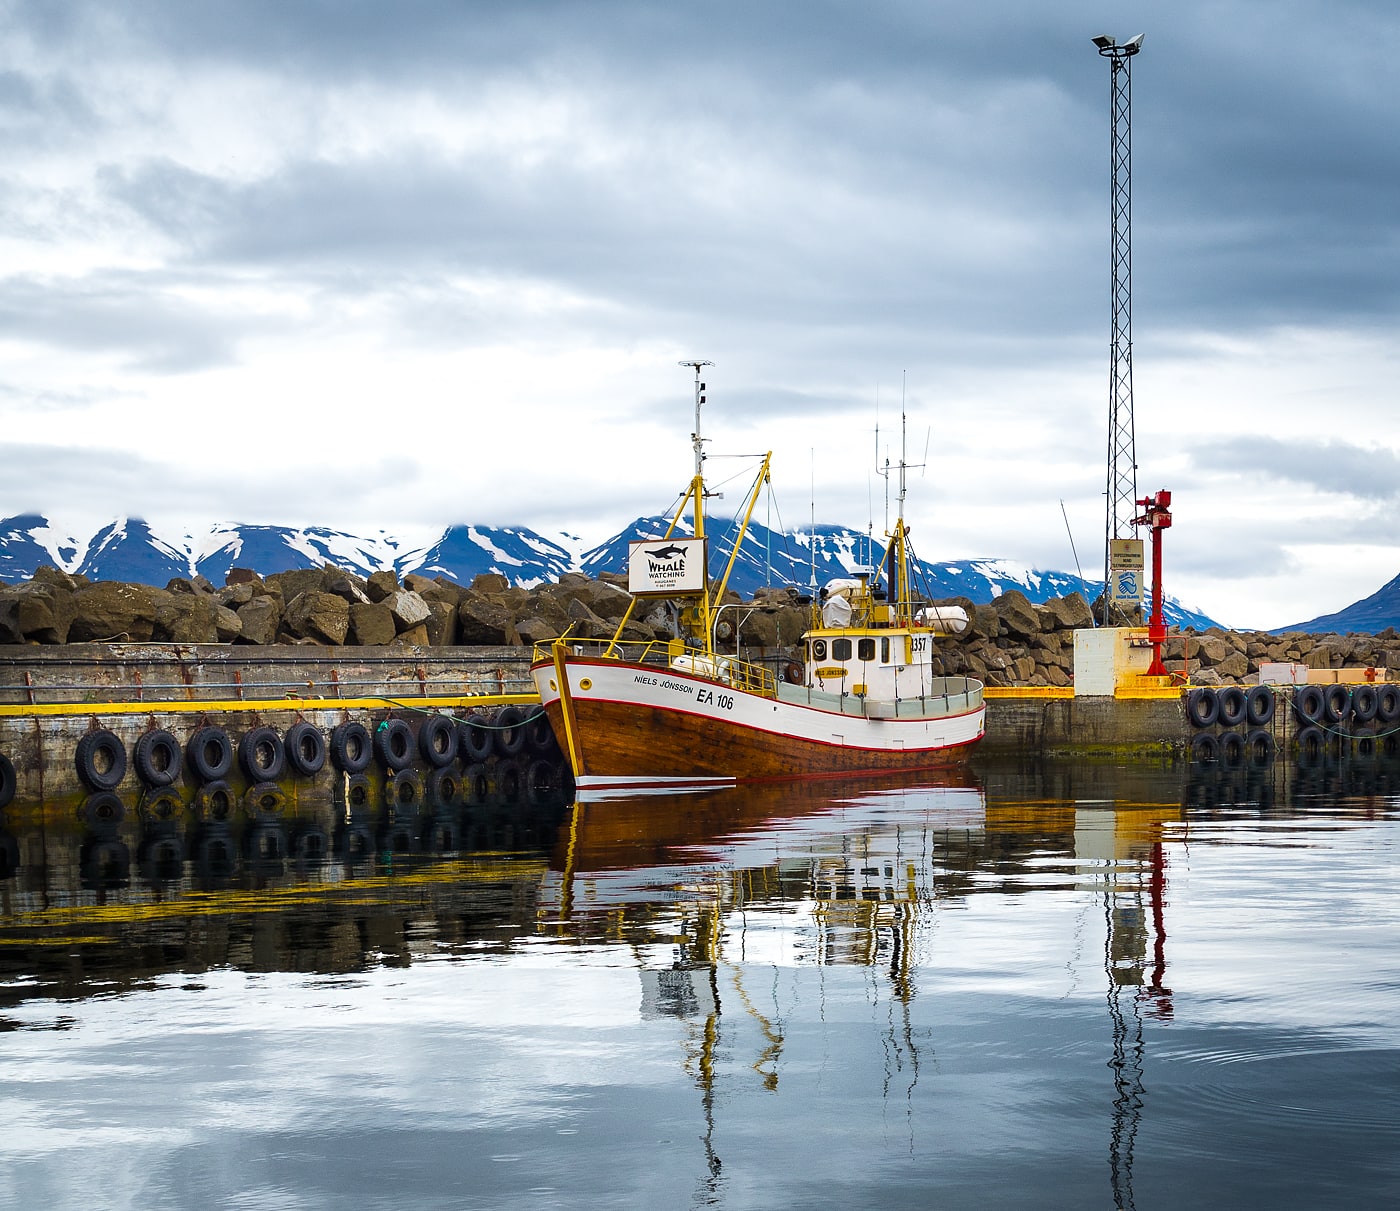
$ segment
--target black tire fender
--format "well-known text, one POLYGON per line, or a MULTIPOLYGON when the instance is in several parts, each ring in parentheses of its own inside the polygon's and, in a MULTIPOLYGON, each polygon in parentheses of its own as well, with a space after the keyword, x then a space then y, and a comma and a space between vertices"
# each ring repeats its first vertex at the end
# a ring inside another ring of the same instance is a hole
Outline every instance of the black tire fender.
POLYGON ((386 777, 384 785, 384 805, 398 814, 410 813, 415 814, 423 808, 425 800, 424 784, 420 776, 414 769, 406 767, 394 772, 391 777, 386 777))
POLYGON ((1186 702, 1186 713, 1189 721, 1194 728, 1205 728, 1215 724, 1219 716, 1219 702, 1215 691, 1208 687, 1198 687, 1189 691, 1186 702))
POLYGON ((1351 712, 1351 695, 1348 686, 1337 684, 1327 687, 1324 693, 1324 706, 1323 717, 1328 723, 1339 724, 1347 720, 1351 712))
POLYGON ((491 779, 489 767, 481 763, 475 763, 464 767, 461 784, 464 803, 469 806, 482 806, 491 799, 491 779))
POLYGON ((0 752, 0 808, 6 807, 14 798, 17 787, 17 778, 13 765, 5 755, 0 752))
POLYGON ((424 759, 432 766, 439 769, 450 765, 457 757, 458 741, 456 722, 452 717, 439 714, 430 714, 423 719, 418 732, 418 748, 424 759))
POLYGON ((320 729, 305 720, 299 720, 288 728, 283 743, 287 763, 295 774, 301 777, 313 777, 324 768, 328 754, 327 743, 324 735, 320 729))
POLYGON ((554 731, 543 706, 537 705, 525 712, 522 725, 525 736, 525 747, 530 753, 541 755, 551 752, 556 746, 554 731))
POLYGON ((1221 726, 1226 728, 1235 727, 1244 722, 1246 716, 1247 698, 1244 690, 1237 686, 1228 686, 1220 690, 1217 695, 1219 707, 1218 720, 1221 726))
POLYGON ((351 720, 340 724, 333 730, 330 742, 330 756, 334 765, 345 774, 354 775, 362 774, 369 766, 373 758, 373 744, 369 731, 361 722, 351 720))
POLYGON ((493 750, 492 732, 485 721, 477 717, 469 717, 459 723, 459 751, 462 755, 464 765, 484 762, 491 754, 493 750))
POLYGON ((525 742, 525 731, 522 725, 525 718, 517 706, 509 705, 498 711, 493 722, 494 726, 494 741, 496 752, 503 758, 513 757, 521 751, 525 742))
POLYGON ((1351 707, 1353 717, 1359 722, 1365 723, 1374 720, 1377 716, 1379 705, 1377 688, 1372 684, 1359 684, 1353 690, 1351 696, 1351 707))
POLYGON ((462 791, 461 777, 451 767, 441 767, 433 771, 427 779, 425 794, 431 806, 435 808, 454 808, 459 805, 462 791))
POLYGON ((114 792, 104 791, 89 795, 80 809, 82 817, 89 828, 96 829, 113 828, 121 823, 125 816, 126 808, 122 800, 114 792))
POLYGON ((1298 690, 1294 698, 1294 709, 1299 718, 1309 724, 1317 724, 1322 718, 1326 703, 1326 699, 1321 686, 1305 685, 1298 690))
POLYGON ((227 733, 221 726, 207 726, 199 729, 190 737, 186 745, 186 758, 200 783, 213 783, 223 781, 232 770, 234 761, 234 751, 227 733))
POLYGON ((371 785, 368 776, 362 773, 344 774, 341 784, 336 788, 336 800, 339 805, 349 810, 366 808, 370 805, 371 785))
POLYGON ((414 749, 411 731, 403 720, 391 717, 383 720, 376 727, 374 735, 374 752, 387 770, 398 771, 407 768, 411 763, 414 749))
POLYGON ((80 739, 75 752, 75 766, 80 779, 93 791, 114 791, 125 776, 127 768, 127 755, 123 743, 114 733, 105 729, 98 729, 87 733, 80 739))
POLYGON ((261 816, 279 816, 286 808, 286 793, 274 782, 265 780, 253 783, 246 792, 244 798, 244 806, 249 813, 261 816))
POLYGON ((238 746, 239 763, 250 783, 273 782, 283 775, 286 764, 285 746, 274 727, 261 725, 250 730, 241 737, 238 746))
POLYGON ((227 821, 232 814, 236 805, 236 798, 229 784, 220 778, 206 783, 197 792, 195 802, 200 818, 204 821, 227 821))
POLYGON ((138 814, 149 820, 172 820, 183 814, 187 806, 181 795, 175 790, 169 787, 151 788, 143 794, 137 805, 138 814))
POLYGON ((1400 721, 1400 686, 1393 684, 1387 684, 1377 687, 1377 718, 1384 723, 1392 723, 1400 721))
POLYGON ((1249 731, 1245 738, 1245 749, 1249 762, 1256 766, 1267 766, 1275 760, 1275 745, 1274 736, 1268 731, 1260 728, 1249 731))
POLYGON ((138 777, 144 785, 150 788, 160 788, 172 785, 179 779, 183 769, 183 753, 177 740, 168 730, 154 729, 145 733, 138 739, 133 751, 133 761, 138 777))
POLYGON ((1246 695, 1246 721, 1250 727, 1256 728, 1265 726, 1273 719, 1276 708, 1276 698, 1271 686, 1262 684, 1251 687, 1246 695))

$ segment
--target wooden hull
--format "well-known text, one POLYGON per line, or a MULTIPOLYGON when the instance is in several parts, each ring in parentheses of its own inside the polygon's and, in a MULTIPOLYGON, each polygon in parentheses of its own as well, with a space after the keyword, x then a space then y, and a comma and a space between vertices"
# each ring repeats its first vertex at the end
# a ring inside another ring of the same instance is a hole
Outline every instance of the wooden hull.
POLYGON ((930 718, 878 719, 765 697, 682 671, 570 654, 560 662, 538 661, 531 671, 559 741, 572 762, 579 791, 647 790, 936 769, 958 763, 984 730, 981 702, 962 712, 930 718), (560 694, 559 668, 567 679, 568 695, 560 694))

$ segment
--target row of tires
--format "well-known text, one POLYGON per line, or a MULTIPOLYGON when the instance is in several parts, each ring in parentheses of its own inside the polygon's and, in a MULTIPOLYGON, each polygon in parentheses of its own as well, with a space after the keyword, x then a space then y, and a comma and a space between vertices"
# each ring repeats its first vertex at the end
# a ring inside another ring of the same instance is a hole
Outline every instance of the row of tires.
POLYGON ((1192 726, 1198 729, 1219 725, 1228 728, 1243 725, 1253 728, 1260 728, 1272 721, 1276 710, 1276 698, 1271 686, 1259 685, 1248 688, 1230 686, 1218 688, 1198 687, 1189 691, 1185 708, 1188 720, 1192 726))
POLYGON ((1378 685, 1362 683, 1351 686, 1341 684, 1328 686, 1307 685, 1298 689, 1293 700, 1294 713, 1302 723, 1312 725, 1320 724, 1333 726, 1353 722, 1365 724, 1375 721, 1385 724, 1400 722, 1400 685, 1388 683, 1378 685))
MULTIPOLYGON (((535 706, 528 713, 507 705, 492 719, 428 714, 421 721, 416 736, 405 719, 389 717, 370 727, 356 719, 339 724, 328 736, 305 719, 292 724, 282 736, 270 725, 255 726, 233 742, 226 729, 212 724, 195 730, 183 747, 171 732, 155 727, 140 736, 130 758, 142 786, 155 790, 175 785, 187 769, 201 786, 225 780, 237 764, 250 783, 273 783, 288 773, 298 777, 314 777, 329 762, 344 775, 362 775, 376 759, 390 775, 409 769, 420 756, 432 770, 445 769, 460 757, 464 765, 484 762, 491 756, 511 758, 524 753, 542 755, 554 750, 554 735, 542 708, 535 706)), ((127 775, 128 753, 119 736, 107 729, 93 729, 79 740, 74 757, 78 778, 92 791, 114 791, 127 775)))
MULTIPOLYGON (((1363 683, 1355 685, 1307 685, 1298 688, 1292 699, 1293 710, 1300 723, 1335 726, 1351 722, 1392 724, 1400 721, 1400 685, 1363 683)), ((1243 725, 1252 728, 1264 727, 1274 718, 1277 702, 1273 689, 1266 684, 1250 687, 1197 687, 1188 694, 1185 709, 1188 720, 1194 728, 1201 729, 1218 725, 1227 728, 1243 725)))

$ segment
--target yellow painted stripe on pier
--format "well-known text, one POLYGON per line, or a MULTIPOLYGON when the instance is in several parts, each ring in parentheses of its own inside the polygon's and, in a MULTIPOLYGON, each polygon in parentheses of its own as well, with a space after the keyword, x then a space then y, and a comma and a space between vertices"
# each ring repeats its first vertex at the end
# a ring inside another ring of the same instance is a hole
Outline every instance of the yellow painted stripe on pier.
POLYGON ((420 697, 307 698, 289 697, 270 699, 166 700, 40 704, 0 705, 0 718, 45 716, 64 717, 111 714, 263 712, 286 710, 408 709, 463 709, 481 706, 524 705, 539 703, 538 692, 420 697))
POLYGON ((983 696, 985 700, 1004 699, 1060 699, 1071 698, 1075 695, 1072 687, 1032 686, 988 686, 983 688, 983 696))

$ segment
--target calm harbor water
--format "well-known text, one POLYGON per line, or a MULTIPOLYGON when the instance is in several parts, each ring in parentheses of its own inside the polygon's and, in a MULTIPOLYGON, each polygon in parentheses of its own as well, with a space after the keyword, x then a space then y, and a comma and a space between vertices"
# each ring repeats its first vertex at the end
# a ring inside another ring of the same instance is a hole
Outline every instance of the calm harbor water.
POLYGON ((1247 771, 1200 771, 1184 765, 984 761, 940 779, 773 789, 591 804, 489 805, 412 822, 345 821, 331 805, 298 805, 290 822, 76 824, 72 807, 7 812, 5 851, 19 868, 0 882, 0 1206, 32 1208, 1063 1207, 1365 1207, 1400 1203, 1400 767, 1375 758, 1247 771), (352 833, 373 842, 352 862, 352 833))

